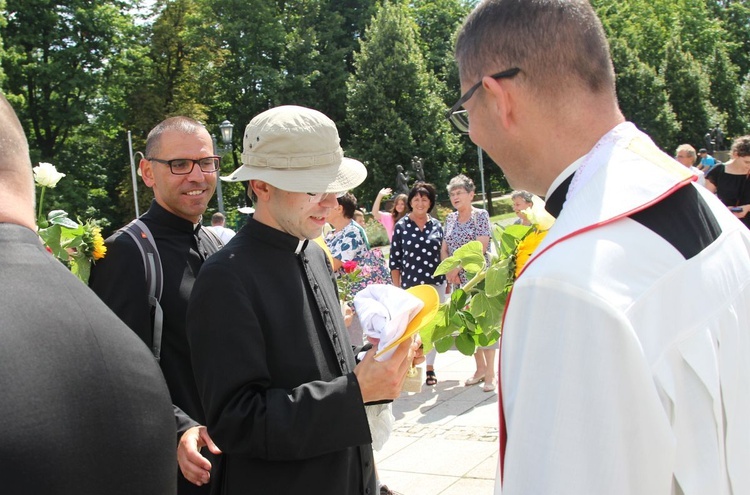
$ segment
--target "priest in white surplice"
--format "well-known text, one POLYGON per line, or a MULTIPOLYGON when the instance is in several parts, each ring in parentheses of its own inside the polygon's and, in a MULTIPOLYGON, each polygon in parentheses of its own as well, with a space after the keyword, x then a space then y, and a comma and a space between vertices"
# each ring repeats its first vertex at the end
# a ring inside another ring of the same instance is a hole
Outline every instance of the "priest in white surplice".
POLYGON ((514 284, 504 320, 500 370, 500 471, 496 494, 647 495, 750 494, 750 236, 747 229, 707 190, 694 184, 695 175, 658 149, 651 139, 624 118, 617 105, 612 63, 602 25, 586 0, 486 0, 470 15, 459 34, 456 51, 463 95, 450 112, 450 119, 499 164, 512 187, 545 196, 548 210, 558 219, 514 284))

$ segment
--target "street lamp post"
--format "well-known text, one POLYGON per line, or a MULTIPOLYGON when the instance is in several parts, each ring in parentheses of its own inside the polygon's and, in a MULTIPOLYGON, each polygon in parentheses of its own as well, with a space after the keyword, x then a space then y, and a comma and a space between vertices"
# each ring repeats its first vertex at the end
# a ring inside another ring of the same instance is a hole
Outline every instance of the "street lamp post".
MULTIPOLYGON (((483 209, 488 210, 487 204, 488 200, 485 189, 484 167, 483 164, 483 152, 481 147, 477 146, 478 156, 478 164, 480 173, 481 183, 483 202, 483 209)), ((490 203, 492 200, 492 198, 489 198, 490 203)))
MULTIPOLYGON (((229 120, 224 120, 219 126, 221 134, 222 146, 219 146, 215 135, 212 135, 214 154, 222 156, 232 150, 232 145, 233 125, 229 120)), ((219 212, 224 213, 224 209, 222 187, 220 176, 221 170, 216 170, 217 178, 217 199, 219 212)))
POLYGON ((138 191, 136 174, 139 172, 135 163, 135 156, 139 154, 142 156, 144 155, 140 152, 133 153, 132 138, 131 131, 127 131, 128 137, 128 145, 130 161, 133 192, 133 196, 135 211, 135 216, 139 218, 138 191))

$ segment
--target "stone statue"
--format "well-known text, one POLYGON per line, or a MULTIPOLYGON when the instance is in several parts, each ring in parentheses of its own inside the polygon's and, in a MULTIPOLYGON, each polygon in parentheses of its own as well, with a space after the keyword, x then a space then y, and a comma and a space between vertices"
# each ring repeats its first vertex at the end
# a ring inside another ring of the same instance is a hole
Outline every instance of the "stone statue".
POLYGON ((714 150, 714 142, 712 138, 711 132, 709 131, 704 135, 705 146, 709 154, 713 154, 714 150))
POLYGON ((724 135, 718 123, 713 130, 713 136, 715 144, 716 151, 724 150, 724 135))
POLYGON ((418 156, 414 156, 411 161, 411 165, 414 172, 415 178, 418 181, 424 182, 425 180, 424 172, 423 167, 423 159, 419 158, 418 156))
POLYGON ((401 165, 397 165, 397 170, 395 192, 397 194, 409 194, 408 177, 404 172, 404 170, 401 165))

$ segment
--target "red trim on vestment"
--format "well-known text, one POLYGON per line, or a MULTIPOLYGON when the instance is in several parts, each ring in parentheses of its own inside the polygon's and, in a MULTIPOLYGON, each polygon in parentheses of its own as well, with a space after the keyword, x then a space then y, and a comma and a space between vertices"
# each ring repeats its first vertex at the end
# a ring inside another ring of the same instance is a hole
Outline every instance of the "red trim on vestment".
MULTIPOLYGON (((683 187, 688 185, 697 180, 697 175, 678 183, 663 194, 652 200, 634 209, 601 222, 589 225, 579 230, 566 235, 556 240, 535 255, 528 262, 523 268, 516 279, 524 273, 530 264, 540 257, 546 251, 557 244, 572 237, 609 224, 613 222, 644 210, 653 205, 661 201, 683 187)), ((505 422, 503 402, 501 369, 502 353, 502 337, 501 337, 498 356, 498 371, 497 375, 498 385, 499 425, 499 471, 501 478, 501 485, 507 442, 507 426, 505 422)), ((505 332, 504 323, 508 308, 510 304, 513 288, 512 288, 507 297, 502 320, 501 328, 503 335, 505 332)))

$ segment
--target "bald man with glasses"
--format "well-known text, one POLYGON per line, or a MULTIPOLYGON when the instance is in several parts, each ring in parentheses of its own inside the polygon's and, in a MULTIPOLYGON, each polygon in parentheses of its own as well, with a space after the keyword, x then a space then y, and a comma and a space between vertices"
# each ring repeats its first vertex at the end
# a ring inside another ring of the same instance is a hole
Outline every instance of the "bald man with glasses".
MULTIPOLYGON (((185 331, 188 299, 198 273, 206 259, 220 248, 221 244, 216 235, 201 226, 201 219, 215 190, 220 158, 214 155, 212 138, 203 125, 188 117, 172 117, 158 124, 148 135, 144 156, 139 163, 140 173, 145 184, 153 190, 154 198, 149 210, 139 218, 153 234, 163 269, 163 289, 160 301, 163 317, 160 363, 175 406, 177 455, 180 468, 178 475, 178 495, 207 494, 210 490, 209 482, 212 456, 220 452, 206 433, 204 416, 195 384, 185 331), (198 450, 202 447, 208 447, 204 457, 198 450)), ((153 347, 154 316, 149 301, 142 255, 139 247, 129 235, 120 230, 106 240, 107 256, 93 267, 89 285, 100 297, 148 346, 153 347)))

